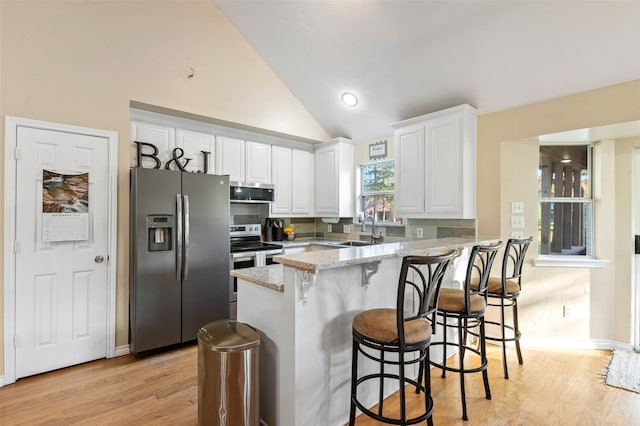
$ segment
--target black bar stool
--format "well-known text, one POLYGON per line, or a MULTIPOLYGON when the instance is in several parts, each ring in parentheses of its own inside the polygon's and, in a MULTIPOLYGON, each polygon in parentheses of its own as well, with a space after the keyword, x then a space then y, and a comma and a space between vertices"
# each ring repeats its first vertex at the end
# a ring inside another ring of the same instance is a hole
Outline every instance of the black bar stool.
POLYGON ((446 371, 459 372, 463 415, 463 420, 468 420, 466 405, 464 375, 469 373, 482 372, 486 399, 491 399, 487 370, 488 361, 486 356, 484 315, 486 308, 486 299, 487 285, 491 267, 498 251, 504 245, 501 241, 493 245, 476 245, 471 249, 463 289, 445 288, 441 290, 436 312, 439 319, 438 324, 443 325, 443 342, 433 342, 432 346, 441 345, 443 352, 442 364, 432 360, 430 364, 442 370, 442 377, 446 377, 446 371), (457 367, 447 366, 447 346, 457 347, 459 363, 457 367), (450 319, 455 321, 458 335, 458 342, 447 342, 447 329, 450 319), (465 367, 464 357, 467 351, 479 357, 481 364, 477 367, 465 367), (477 349, 467 342, 467 336, 475 327, 479 328, 477 349), (477 285, 472 285, 475 281, 477 285))
POLYGON ((523 361, 519 342, 521 335, 518 325, 518 317, 517 302, 521 289, 521 272, 527 249, 532 241, 533 237, 525 239, 509 239, 505 248, 502 264, 502 272, 500 277, 489 277, 488 283, 487 300, 487 305, 500 307, 500 322, 486 320, 485 323, 499 326, 501 331, 501 337, 487 335, 486 340, 501 342, 502 346, 503 367, 505 379, 509 379, 506 354, 506 342, 514 342, 516 349, 519 364, 523 365, 523 361), (505 307, 512 307, 512 323, 508 325, 505 321, 505 307), (506 330, 511 330, 508 338, 506 330))
POLYGON ((397 292, 396 309, 382 308, 363 311, 354 318, 352 325, 353 344, 352 363, 350 425, 354 425, 357 408, 368 416, 382 422, 401 425, 415 424, 426 420, 432 426, 433 401, 430 394, 430 377, 426 373, 424 383, 405 376, 405 366, 418 363, 428 371, 429 365, 429 346, 431 342, 432 326, 428 320, 429 316, 435 311, 442 280, 450 261, 457 252, 453 250, 444 254, 433 256, 407 256, 403 258, 397 292), (398 380, 399 389, 400 413, 399 418, 393 418, 383 414, 384 386, 384 379, 398 380), (424 413, 407 420, 405 389, 406 384, 414 384, 417 393, 424 392, 424 413), (358 398, 358 386, 371 380, 378 380, 378 408, 377 413, 364 406, 358 398), (379 371, 358 378, 358 359, 360 354, 366 358, 379 363, 379 371), (398 366, 398 373, 385 372, 385 365, 398 366), (388 353, 396 355, 387 359, 388 353))

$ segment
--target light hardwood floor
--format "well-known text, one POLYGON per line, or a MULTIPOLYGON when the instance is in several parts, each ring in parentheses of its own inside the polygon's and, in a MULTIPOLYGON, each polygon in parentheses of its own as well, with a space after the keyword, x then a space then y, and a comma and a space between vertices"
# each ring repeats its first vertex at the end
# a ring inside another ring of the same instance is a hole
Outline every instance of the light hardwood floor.
MULTIPOLYGON (((97 361, 21 380, 0 388, 0 425, 197 425, 197 346, 192 345, 140 359, 129 356, 97 361)), ((510 380, 503 379, 499 349, 489 346, 491 400, 485 400, 480 374, 471 375, 467 381, 467 401, 470 421, 461 421, 458 376, 449 373, 446 379, 441 379, 438 371, 432 370, 432 391, 435 403, 434 425, 640 425, 640 394, 609 387, 603 382, 610 351, 584 350, 580 351, 524 349, 524 365, 520 367, 510 353, 510 380)), ((371 425, 379 423, 359 417, 357 425, 371 425)), ((390 409, 398 405, 393 395, 386 405, 390 409)))

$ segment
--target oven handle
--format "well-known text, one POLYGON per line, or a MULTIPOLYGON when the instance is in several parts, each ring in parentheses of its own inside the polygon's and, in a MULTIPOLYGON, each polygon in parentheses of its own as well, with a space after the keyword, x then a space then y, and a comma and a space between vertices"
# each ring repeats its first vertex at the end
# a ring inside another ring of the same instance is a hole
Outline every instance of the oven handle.
POLYGON ((253 260, 255 258, 252 256, 246 256, 244 257, 232 257, 232 262, 241 262, 253 260))

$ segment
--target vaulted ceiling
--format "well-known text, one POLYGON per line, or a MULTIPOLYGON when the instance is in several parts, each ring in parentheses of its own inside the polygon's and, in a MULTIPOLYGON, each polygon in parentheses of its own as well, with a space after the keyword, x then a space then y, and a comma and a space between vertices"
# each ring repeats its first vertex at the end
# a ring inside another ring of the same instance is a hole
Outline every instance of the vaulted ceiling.
POLYGON ((343 136, 358 142, 392 134, 390 123, 463 103, 476 107, 483 114, 568 95, 640 78, 639 32, 640 2, 590 1, 393 1, 284 1, 214 0, 223 12, 321 125, 334 137, 343 136), (355 92, 360 100, 356 107, 345 107, 339 97, 345 91, 355 92))

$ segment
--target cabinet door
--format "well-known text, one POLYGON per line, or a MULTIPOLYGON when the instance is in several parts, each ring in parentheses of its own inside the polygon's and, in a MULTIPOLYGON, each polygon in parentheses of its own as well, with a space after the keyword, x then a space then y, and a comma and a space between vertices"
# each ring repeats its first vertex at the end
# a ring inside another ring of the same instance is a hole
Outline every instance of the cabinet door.
POLYGON ((399 129, 395 133, 396 155, 396 179, 395 186, 396 208, 396 213, 400 214, 405 213, 424 213, 425 205, 425 184, 424 125, 415 125, 415 126, 399 129))
POLYGON ((278 146, 272 146, 272 182, 275 186, 275 199, 271 206, 271 214, 282 215, 291 213, 291 189, 292 149, 278 146))
POLYGON ((266 144, 246 141, 246 152, 246 182, 251 183, 271 183, 271 146, 266 144))
POLYGON ((316 185, 315 202, 316 214, 337 217, 339 216, 339 201, 338 172, 338 155, 339 153, 337 145, 321 148, 315 152, 315 181, 316 185))
POLYGON ((314 175, 314 155, 310 152, 301 150, 293 149, 291 153, 291 213, 295 215, 309 215, 313 214, 314 175))
MULTIPOLYGON (((137 153, 138 145, 132 142, 144 142, 154 145, 158 151, 157 157, 161 163, 160 168, 164 168, 164 166, 169 159, 171 152, 175 145, 175 129, 172 127, 135 121, 131 121, 131 128, 132 146, 131 167, 156 168, 157 164, 152 158, 143 156, 141 165, 137 164, 137 153)), ((153 150, 148 147, 143 147, 143 153, 148 154, 153 154, 153 150)))
POLYGON ((461 130, 462 118, 460 114, 454 114, 436 118, 425 123, 425 213, 442 217, 462 216, 462 196, 463 192, 462 183, 462 143, 461 130))
POLYGON ((216 136, 216 170, 218 174, 225 175, 229 175, 229 180, 235 182, 243 182, 245 178, 245 142, 243 140, 221 136, 216 136))
POLYGON ((176 146, 184 150, 183 159, 178 159, 183 165, 187 158, 189 160, 185 168, 188 172, 204 172, 206 161, 207 174, 215 174, 215 135, 197 132, 180 129, 176 129, 176 146))

